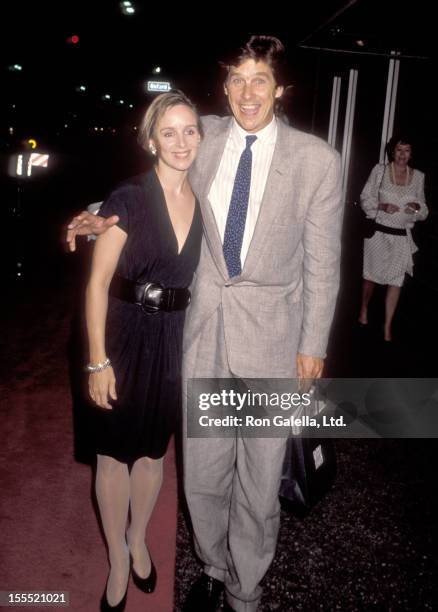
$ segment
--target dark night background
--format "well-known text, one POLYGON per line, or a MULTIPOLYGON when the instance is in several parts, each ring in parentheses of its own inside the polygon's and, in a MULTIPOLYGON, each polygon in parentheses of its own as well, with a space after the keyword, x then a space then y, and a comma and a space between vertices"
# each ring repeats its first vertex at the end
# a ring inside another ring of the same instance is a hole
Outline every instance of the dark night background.
MULTIPOLYGON (((31 229, 25 240, 27 257, 23 273, 57 243, 60 223, 87 203, 100 199, 121 179, 142 171, 148 161, 136 143, 134 128, 151 98, 144 86, 146 80, 161 78, 184 90, 198 105, 201 113, 226 113, 218 62, 231 44, 244 41, 251 32, 276 34, 287 45, 293 87, 284 102, 291 124, 327 138, 332 76, 347 74, 350 68, 359 68, 358 92, 349 183, 348 200, 356 200, 371 167, 378 158, 389 52, 397 49, 402 55, 395 124, 414 134, 416 165, 427 172, 431 208, 436 198, 436 149, 438 134, 435 118, 436 99, 431 92, 436 66, 435 36, 432 27, 430 2, 329 1, 294 3, 269 11, 266 6, 238 13, 233 3, 199 9, 186 5, 166 6, 135 0, 133 15, 122 15, 119 1, 78 2, 16 2, 2 6, 1 65, 2 94, 0 102, 1 191, 4 214, 15 210, 7 225, 17 223, 16 205, 19 196, 19 235, 31 229), (48 169, 36 169, 32 178, 20 184, 6 175, 8 159, 29 137, 38 141, 38 150, 52 154, 48 169), (73 35, 80 37, 77 45, 66 42, 73 35), (151 72, 156 65, 163 67, 160 76, 151 72), (21 71, 9 70, 15 63, 23 66, 21 71), (364 40, 364 46, 358 47, 356 40, 364 40), (111 100, 103 100, 105 94, 111 95, 111 100), (77 91, 82 84, 87 91, 77 91)), ((14 230, 12 246, 3 239, 2 264, 13 277, 17 243, 14 230)), ((341 103, 340 127, 343 120, 341 103)))

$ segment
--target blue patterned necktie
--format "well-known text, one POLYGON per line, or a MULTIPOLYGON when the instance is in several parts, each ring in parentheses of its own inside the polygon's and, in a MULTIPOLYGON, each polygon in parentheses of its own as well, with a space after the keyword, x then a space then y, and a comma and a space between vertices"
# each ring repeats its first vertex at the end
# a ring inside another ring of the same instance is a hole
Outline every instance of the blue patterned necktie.
POLYGON ((223 250, 225 260, 230 278, 240 275, 241 271, 241 261, 240 256, 246 220, 251 181, 252 155, 251 147, 257 138, 256 136, 246 136, 246 147, 242 153, 239 162, 235 178, 231 200, 226 223, 224 235, 223 250))

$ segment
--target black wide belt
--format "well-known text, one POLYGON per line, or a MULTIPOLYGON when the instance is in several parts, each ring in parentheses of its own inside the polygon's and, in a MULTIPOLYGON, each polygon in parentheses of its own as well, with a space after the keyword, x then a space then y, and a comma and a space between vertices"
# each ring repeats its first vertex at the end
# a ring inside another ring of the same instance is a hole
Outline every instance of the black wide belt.
POLYGON ((375 231, 378 231, 384 233, 393 235, 406 236, 407 234, 406 229, 396 228, 391 227, 379 224, 380 223, 375 223, 375 231))
POLYGON ((186 288, 165 288, 161 284, 153 282, 142 283, 138 283, 125 278, 119 275, 115 275, 112 280, 109 291, 110 296, 132 303, 139 305, 146 314, 155 314, 160 311, 164 311, 168 312, 172 311, 183 310, 189 305, 191 298, 190 291, 186 288))

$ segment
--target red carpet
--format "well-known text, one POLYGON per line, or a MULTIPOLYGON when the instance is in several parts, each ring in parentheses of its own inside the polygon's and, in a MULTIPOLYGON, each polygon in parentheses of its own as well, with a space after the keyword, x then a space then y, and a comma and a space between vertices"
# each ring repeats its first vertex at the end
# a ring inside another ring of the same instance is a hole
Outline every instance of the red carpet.
MULTIPOLYGON (((24 300, 20 306, 3 314, 2 344, 0 352, 4 377, 0 386, 2 437, 0 472, 1 502, 0 590, 61 590, 69 592, 71 611, 97 612, 108 569, 106 553, 91 499, 92 479, 91 467, 74 461, 72 413, 66 352, 69 330, 69 316, 65 292, 63 288, 57 295, 47 296, 44 304, 35 299, 35 306, 24 300)), ((175 461, 172 442, 166 459, 164 484, 148 532, 148 543, 158 571, 157 591, 150 596, 139 592, 131 581, 126 611, 172 612, 177 504, 175 461)))

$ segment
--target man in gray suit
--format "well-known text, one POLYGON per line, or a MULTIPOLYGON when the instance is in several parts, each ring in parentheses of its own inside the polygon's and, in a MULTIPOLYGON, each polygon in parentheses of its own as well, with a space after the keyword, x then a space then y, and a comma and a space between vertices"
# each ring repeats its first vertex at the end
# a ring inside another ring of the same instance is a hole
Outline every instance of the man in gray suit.
MULTIPOLYGON (((192 287, 192 303, 187 312, 184 336, 183 378, 318 378, 321 374, 339 283, 340 235, 342 212, 339 155, 320 139, 291 128, 275 117, 275 107, 284 92, 284 47, 277 38, 255 35, 224 62, 226 73, 224 88, 233 117, 205 117, 205 136, 191 174, 191 183, 202 207, 204 233, 199 264, 192 287)), ((225 588, 225 609, 246 612, 256 611, 261 595, 260 582, 273 559, 278 533, 280 512, 278 493, 286 442, 284 438, 245 438, 237 432, 235 438, 185 438, 184 474, 186 495, 193 525, 196 550, 204 565, 204 572, 190 590, 184 611, 214 612, 225 588)), ((102 232, 102 225, 90 228, 102 232)))
MULTIPOLYGON (((281 97, 285 85, 283 70, 284 49, 279 40, 271 37, 255 36, 225 62, 226 76, 224 88, 233 116, 224 118, 210 117, 205 120, 205 136, 191 176, 192 186, 200 201, 204 220, 204 237, 199 264, 192 287, 193 300, 185 324, 183 369, 185 378, 280 378, 284 377, 315 378, 321 375, 339 282, 340 232, 342 214, 339 157, 324 141, 289 127, 275 117, 275 104, 281 97), (239 209, 242 192, 247 212, 242 232, 232 232, 241 223, 239 209), (251 171, 241 172, 241 160, 249 148, 251 152, 251 171)), ((204 573, 192 588, 185 606, 186 612, 214 610, 223 584, 225 588, 227 608, 241 612, 255 612, 261 595, 260 582, 273 559, 279 526, 280 511, 278 493, 286 442, 284 438, 246 438, 238 434, 233 438, 185 438, 185 490, 193 525, 196 549, 205 566, 204 573)))

